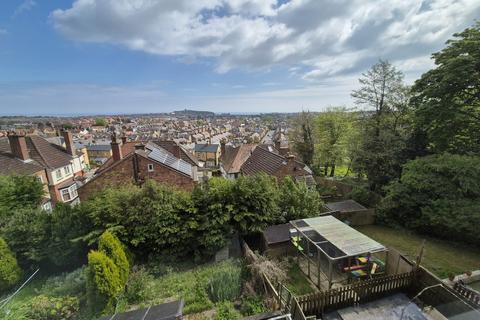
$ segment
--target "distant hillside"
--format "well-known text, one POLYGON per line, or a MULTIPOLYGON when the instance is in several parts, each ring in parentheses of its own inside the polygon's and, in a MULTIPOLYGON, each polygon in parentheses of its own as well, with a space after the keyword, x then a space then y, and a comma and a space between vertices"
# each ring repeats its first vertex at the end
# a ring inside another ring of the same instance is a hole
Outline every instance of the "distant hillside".
POLYGON ((180 116, 205 117, 211 117, 215 115, 215 113, 213 112, 208 111, 204 111, 190 110, 186 109, 184 110, 174 111, 170 114, 178 115, 176 116, 180 116))

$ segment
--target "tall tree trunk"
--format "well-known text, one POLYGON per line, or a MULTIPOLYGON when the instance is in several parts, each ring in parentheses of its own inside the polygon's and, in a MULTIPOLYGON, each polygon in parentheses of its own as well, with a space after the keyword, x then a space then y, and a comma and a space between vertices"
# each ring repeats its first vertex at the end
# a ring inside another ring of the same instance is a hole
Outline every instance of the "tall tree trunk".
POLYGON ((325 163, 324 170, 324 175, 325 177, 328 176, 328 170, 329 166, 328 163, 325 163))

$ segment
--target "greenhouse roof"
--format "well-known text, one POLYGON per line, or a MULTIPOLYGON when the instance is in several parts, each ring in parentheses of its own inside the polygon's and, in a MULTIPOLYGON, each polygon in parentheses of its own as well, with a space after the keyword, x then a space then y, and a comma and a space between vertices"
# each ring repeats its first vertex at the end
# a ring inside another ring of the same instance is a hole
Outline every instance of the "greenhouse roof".
POLYGON ((331 258, 335 258, 355 256, 368 253, 380 252, 387 250, 384 246, 332 216, 322 216, 320 217, 310 218, 292 221, 292 225, 298 228, 302 233, 306 234, 310 241, 314 242, 318 245, 328 242, 345 254, 338 255, 331 258), (320 239, 325 241, 314 241, 315 237, 320 239), (315 233, 312 235, 312 230, 315 233))

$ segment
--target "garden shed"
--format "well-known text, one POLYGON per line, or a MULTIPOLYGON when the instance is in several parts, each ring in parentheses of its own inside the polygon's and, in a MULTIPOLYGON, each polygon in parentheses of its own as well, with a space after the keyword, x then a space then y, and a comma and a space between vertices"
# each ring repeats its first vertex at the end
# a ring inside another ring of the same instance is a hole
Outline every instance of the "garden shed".
POLYGON ((297 255, 300 266, 313 282, 321 289, 330 289, 333 284, 356 279, 369 278, 385 272, 386 268, 385 264, 387 252, 386 247, 332 216, 321 216, 317 217, 291 221, 290 235, 292 243, 297 250, 297 255), (384 259, 378 259, 380 254, 384 259))

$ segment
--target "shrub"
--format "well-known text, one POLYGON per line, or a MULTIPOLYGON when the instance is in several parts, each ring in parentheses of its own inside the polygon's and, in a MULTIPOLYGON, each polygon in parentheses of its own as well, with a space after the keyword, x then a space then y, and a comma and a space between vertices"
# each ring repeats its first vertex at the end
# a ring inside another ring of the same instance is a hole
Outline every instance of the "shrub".
POLYGON ((97 251, 91 251, 88 255, 87 289, 87 302, 92 313, 96 313, 102 311, 105 313, 111 312, 113 309, 115 298, 122 292, 124 285, 121 280, 119 271, 112 259, 108 257, 105 253, 97 251))
POLYGON ((75 319, 77 314, 79 310, 79 303, 78 298, 69 296, 65 296, 60 298, 51 297, 44 295, 40 295, 33 298, 30 302, 28 306, 28 310, 27 315, 28 319, 35 320, 64 320, 75 319))
POLYGON ((365 206, 371 206, 372 202, 372 194, 367 188, 358 186, 354 186, 352 190, 348 195, 348 198, 352 199, 357 202, 365 206))
POLYGON ((214 319, 217 320, 232 320, 239 319, 241 318, 241 314, 236 310, 231 302, 222 302, 217 305, 216 310, 216 315, 214 319))
POLYGON ((22 275, 22 272, 18 265, 15 257, 13 253, 4 239, 0 237, 0 292, 7 290, 14 286, 20 279, 22 275))
POLYGON ((210 280, 208 284, 208 291, 210 299, 214 302, 231 301, 235 300, 239 296, 241 291, 242 281, 240 272, 234 268, 230 268, 223 271, 214 274, 210 280))
POLYGON ((64 273, 60 275, 53 277, 48 278, 45 283, 42 287, 42 292, 47 292, 53 296, 83 296, 86 291, 87 267, 83 267, 69 273, 64 273))
POLYGON ((118 239, 118 238, 108 231, 106 231, 99 237, 98 249, 103 252, 112 259, 115 265, 118 269, 121 283, 126 284, 128 278, 129 270, 130 266, 122 244, 118 239))
POLYGON ((241 306, 240 310, 241 314, 245 316, 249 316, 257 314, 260 314, 268 311, 268 309, 265 305, 262 297, 260 296, 254 295, 250 295, 242 298, 241 306))
POLYGON ((125 297, 129 303, 133 304, 148 300, 153 297, 153 293, 151 285, 153 278, 143 267, 134 267, 132 272, 131 272, 126 286, 126 290, 125 297))

